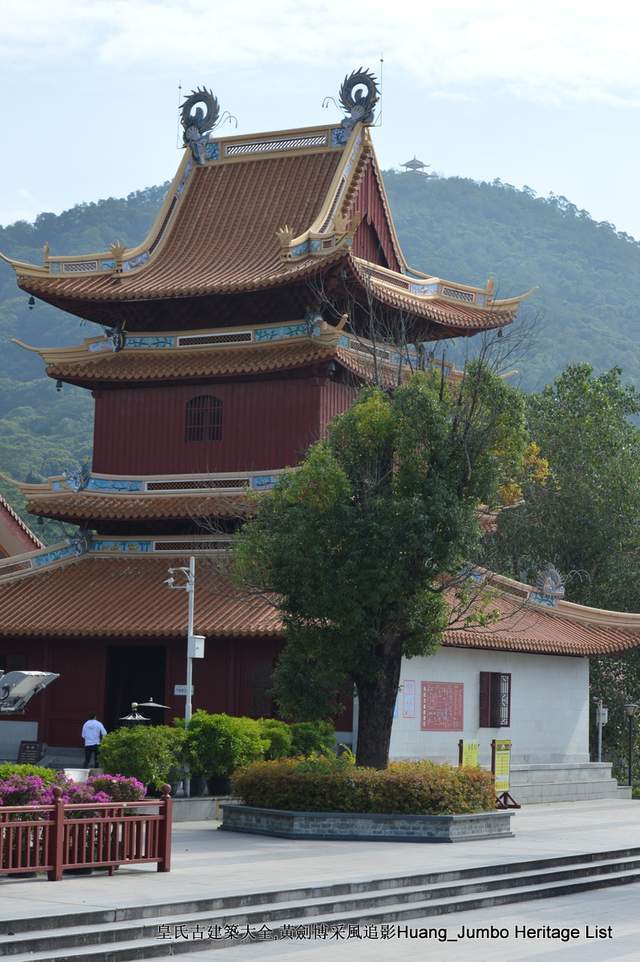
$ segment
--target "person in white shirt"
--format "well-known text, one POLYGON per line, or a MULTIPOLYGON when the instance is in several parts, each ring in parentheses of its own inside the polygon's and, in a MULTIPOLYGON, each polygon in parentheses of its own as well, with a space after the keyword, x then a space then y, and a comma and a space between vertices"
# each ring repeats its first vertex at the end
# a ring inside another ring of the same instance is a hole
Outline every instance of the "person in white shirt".
POLYGON ((88 720, 84 723, 81 734, 84 742, 85 750, 84 768, 91 768, 90 762, 93 758, 93 767, 97 767, 98 762, 97 758, 99 746, 103 737, 107 734, 106 730, 102 723, 98 721, 96 715, 92 714, 88 720))

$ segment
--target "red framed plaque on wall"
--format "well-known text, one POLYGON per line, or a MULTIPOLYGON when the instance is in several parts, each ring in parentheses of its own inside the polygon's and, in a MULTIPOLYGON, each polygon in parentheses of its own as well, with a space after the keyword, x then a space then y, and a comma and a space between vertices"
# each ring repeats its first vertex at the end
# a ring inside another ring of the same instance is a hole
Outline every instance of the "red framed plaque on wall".
POLYGON ((421 685, 421 731, 462 731, 464 726, 463 721, 463 699, 464 687, 463 683, 439 682, 423 681, 421 685))

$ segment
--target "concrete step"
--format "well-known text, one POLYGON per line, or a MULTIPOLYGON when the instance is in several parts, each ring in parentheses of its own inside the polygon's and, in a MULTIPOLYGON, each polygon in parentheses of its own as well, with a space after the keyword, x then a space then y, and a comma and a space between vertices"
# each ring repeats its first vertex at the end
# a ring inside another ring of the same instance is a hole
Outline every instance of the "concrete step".
POLYGON ((593 888, 640 881, 640 849, 629 849, 438 873, 276 892, 258 893, 176 903, 171 906, 134 906, 115 912, 83 912, 67 917, 2 921, 3 936, 0 955, 16 962, 46 960, 56 961, 90 959, 100 962, 122 962, 135 958, 150 958, 203 948, 221 948, 234 942, 208 939, 209 926, 224 934, 224 925, 237 926, 239 931, 255 931, 264 923, 274 930, 286 925, 335 923, 343 921, 374 923, 392 922, 551 896, 593 888), (176 926, 204 933, 204 939, 173 939, 176 926), (159 938, 162 931, 172 938, 159 938))
POLYGON ((0 937, 10 933, 14 935, 34 931, 51 931, 62 927, 88 925, 104 925, 114 922, 158 917, 171 913, 186 914, 298 900, 305 900, 423 886, 494 877, 507 877, 535 871, 542 872, 574 866, 587 866, 640 858, 640 846, 509 862, 408 876, 391 877, 278 890, 182 900, 163 903, 130 905, 117 908, 68 911, 63 915, 21 917, 14 919, 0 919, 0 937))
POLYGON ((38 764, 42 766, 56 769, 75 768, 82 768, 84 761, 84 749, 80 747, 76 748, 48 746, 43 757, 38 764))
POLYGON ((578 782, 571 781, 542 784, 537 783, 520 785, 512 785, 510 790, 515 800, 523 804, 548 803, 564 801, 580 801, 607 798, 620 798, 618 783, 613 779, 605 779, 600 781, 578 782))
POLYGON ((574 781, 579 782, 600 781, 611 776, 611 763, 585 763, 583 764, 556 764, 511 765, 511 781, 514 786, 522 784, 547 784, 558 782, 574 781))
MULTIPOLYGON (((278 920, 278 924, 269 926, 271 932, 283 935, 287 927, 331 925, 399 923, 419 919, 525 901, 557 897, 564 894, 576 894, 596 888, 640 882, 640 871, 606 875, 567 882, 538 884, 515 890, 505 889, 486 895, 414 902, 409 908, 393 907, 370 911, 357 910, 335 914, 309 914, 302 918, 296 914, 278 920)), ((78 962, 83 959, 98 962, 125 962, 132 959, 155 958, 207 949, 223 949, 237 944, 237 939, 224 938, 224 929, 216 939, 209 939, 206 928, 202 939, 182 938, 176 940, 160 939, 157 934, 104 945, 83 945, 72 948, 57 949, 52 946, 42 951, 16 954, 12 956, 13 962, 78 962)), ((252 932, 255 939, 263 921, 259 925, 247 928, 241 924, 238 929, 239 940, 249 942, 252 932)), ((189 929, 183 931, 189 935, 189 929)))
MULTIPOLYGON (((240 912, 220 911, 173 915, 170 926, 198 927, 203 930, 216 925, 257 926, 263 922, 278 922, 292 918, 303 919, 320 914, 334 916, 343 912, 354 914, 366 910, 430 902, 439 903, 452 898, 466 897, 474 894, 567 881, 582 877, 585 872, 591 877, 634 872, 640 875, 640 857, 633 859, 622 859, 511 875, 480 878, 475 881, 458 883, 443 882, 426 887, 408 887, 360 896, 308 899, 298 903, 276 902, 240 912)), ((120 922, 98 928, 94 926, 74 926, 48 934, 34 933, 14 937, 0 955, 12 956, 27 953, 89 945, 118 943, 139 938, 158 938, 158 933, 165 924, 165 918, 162 916, 143 920, 120 922)))

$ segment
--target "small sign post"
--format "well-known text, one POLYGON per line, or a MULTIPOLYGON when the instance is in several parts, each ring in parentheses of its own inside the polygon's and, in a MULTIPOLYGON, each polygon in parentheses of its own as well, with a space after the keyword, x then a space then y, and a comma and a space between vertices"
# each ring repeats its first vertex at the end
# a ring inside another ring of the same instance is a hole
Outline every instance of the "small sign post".
POLYGON ((602 762, 602 731, 603 727, 608 721, 608 707, 604 707, 602 700, 598 700, 596 715, 598 734, 598 762, 602 762))
POLYGON ((494 739, 491 743, 492 753, 492 770, 495 779, 496 807, 500 809, 513 808, 521 808, 520 804, 515 801, 510 793, 510 764, 512 741, 505 739, 498 740, 494 739))
POLYGON ((21 740, 19 747, 17 764, 30 764, 37 765, 44 753, 44 746, 42 742, 37 741, 21 740))
POLYGON ((478 741, 465 741, 461 738, 458 743, 459 751, 459 761, 458 763, 460 767, 471 767, 476 768, 480 767, 479 760, 479 751, 480 745, 478 741))

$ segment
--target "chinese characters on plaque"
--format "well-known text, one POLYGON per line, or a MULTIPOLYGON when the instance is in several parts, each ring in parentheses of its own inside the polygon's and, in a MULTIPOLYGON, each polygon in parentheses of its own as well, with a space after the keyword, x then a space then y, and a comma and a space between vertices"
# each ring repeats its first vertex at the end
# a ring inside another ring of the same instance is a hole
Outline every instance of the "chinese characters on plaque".
POLYGON ((463 731, 463 697, 464 687, 463 683, 436 682, 422 681, 421 730, 426 731, 463 731))

